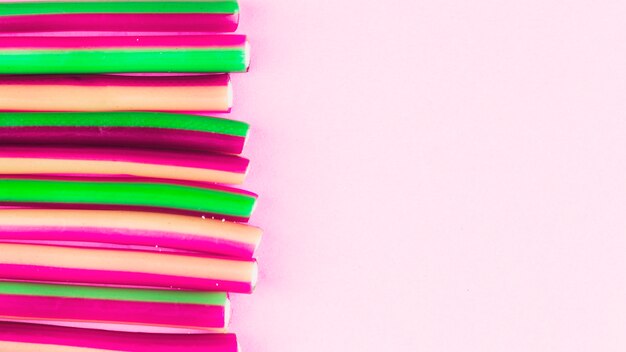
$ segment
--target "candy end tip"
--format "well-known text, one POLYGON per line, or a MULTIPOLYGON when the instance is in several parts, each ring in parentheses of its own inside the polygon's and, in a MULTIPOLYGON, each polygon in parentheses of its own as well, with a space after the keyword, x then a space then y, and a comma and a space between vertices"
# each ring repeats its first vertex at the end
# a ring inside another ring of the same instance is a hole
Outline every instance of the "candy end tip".
POLYGON ((225 330, 229 326, 232 314, 232 308, 231 304, 230 299, 227 298, 224 305, 224 326, 225 330))
POLYGON ((251 287, 250 291, 253 292, 257 286, 259 274, 259 270, 257 261, 255 260, 253 263, 253 265, 250 283, 251 287))
POLYGON ((253 255, 258 251, 263 235, 263 231, 261 228, 255 227, 253 244, 252 255, 253 255))
POLYGON ((245 71, 249 71, 251 61, 251 57, 250 53, 251 47, 249 42, 246 38, 244 49, 245 61, 245 71))
POLYGON ((227 110, 229 113, 233 106, 233 89, 232 82, 229 78, 227 85, 227 110))

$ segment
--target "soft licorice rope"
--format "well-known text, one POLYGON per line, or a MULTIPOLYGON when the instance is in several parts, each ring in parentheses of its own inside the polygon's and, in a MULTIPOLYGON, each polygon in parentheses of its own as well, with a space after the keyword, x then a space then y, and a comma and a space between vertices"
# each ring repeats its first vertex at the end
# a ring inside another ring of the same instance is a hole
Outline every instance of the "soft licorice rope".
POLYGON ((101 249, 57 246, 5 243, 0 243, 0 280, 34 281, 154 287, 251 293, 256 285, 257 275, 257 265, 254 260, 153 252, 116 249, 101 249))
POLYGON ((241 153, 248 133, 248 124, 238 121, 205 116, 151 112, 34 112, 10 113, 0 113, 0 144, 69 145, 80 145, 132 147, 164 149, 173 149, 216 152, 235 154, 241 153))
POLYGON ((250 225, 192 216, 134 211, 87 210, 37 209, 1 209, 0 214, 0 240, 27 243, 83 243, 84 245, 107 244, 130 247, 134 246, 161 251, 171 249, 193 252, 202 252, 232 257, 251 258, 260 243, 262 232, 259 228, 250 225))
POLYGON ((70 147, 32 146, 23 146, 19 147, 7 146, 0 149, 0 174, 67 174, 90 175, 123 175, 221 183, 228 184, 239 184, 243 182, 247 170, 248 160, 237 156, 201 153, 145 150, 122 148, 94 148, 84 147, 79 149, 70 147))
POLYGON ((246 71, 249 65, 249 52, 246 37, 242 35, 211 34, 188 36, 183 35, 171 36, 63 37, 0 37, 0 74, 50 74, 107 73, 166 72, 189 73, 241 72, 246 71))
POLYGON ((126 352, 130 351, 137 352, 235 352, 239 351, 236 336, 232 334, 197 334, 193 335, 134 333, 96 330, 14 323, 0 323, 0 351, 67 352, 108 352, 113 351, 126 352))
POLYGON ((193 214, 242 221, 247 221, 253 210, 256 200, 255 194, 236 189, 195 182, 124 177, 61 177, 1 176, 0 181, 0 205, 21 207, 48 208, 111 209, 151 210, 173 213, 193 214))
MULTIPOLYGON (((137 75, 0 75, 0 111, 135 111, 210 112, 228 112, 232 105, 232 88, 228 74, 218 74, 216 75, 144 76, 137 75)), ((0 67, 4 60, 0 48, 0 67)))
POLYGON ((236 0, 214 1, 175 1, 62 1, 10 2, 0 3, 0 32, 90 31, 183 32, 232 32, 237 28, 239 16, 239 7, 236 0))
POLYGON ((15 321, 44 321, 97 323, 127 325, 143 325, 185 329, 210 330, 224 329, 227 325, 230 313, 229 301, 226 293, 218 292, 208 292, 105 287, 14 282, 0 282, 0 319, 15 321))

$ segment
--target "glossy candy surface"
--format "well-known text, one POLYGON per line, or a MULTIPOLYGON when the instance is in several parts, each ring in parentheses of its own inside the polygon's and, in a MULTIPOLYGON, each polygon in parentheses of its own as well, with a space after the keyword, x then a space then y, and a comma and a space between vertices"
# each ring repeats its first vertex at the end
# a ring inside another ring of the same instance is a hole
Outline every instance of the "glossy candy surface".
POLYGON ((11 113, 0 113, 0 144, 28 144, 134 147, 143 148, 186 150, 235 154, 241 153, 250 127, 246 123, 227 119, 204 116, 151 112, 33 112, 11 113))
POLYGON ((33 176, 0 176, 0 205, 15 207, 38 208, 101 209, 136 210, 146 210, 199 215, 242 221, 247 221, 253 211, 257 195, 237 189, 199 182, 132 177, 76 177, 54 176, 37 177, 33 176))
POLYGON ((123 148, 63 147, 39 146, 5 146, 0 149, 0 174, 24 174, 37 175, 41 174, 92 175, 126 175, 181 180, 212 182, 228 184, 239 184, 243 182, 247 171, 248 160, 237 156, 175 151, 160 151, 123 148))
POLYGON ((245 72, 249 65, 249 49, 245 35, 212 34, 208 35, 154 36, 141 36, 49 37, 45 36, 33 37, 18 36, 0 37, 0 74, 82 74, 107 73, 201 73, 245 72))
POLYGON ((192 335, 133 333, 71 328, 17 323, 0 323, 0 351, 15 352, 102 352, 107 351, 132 352, 239 352, 236 336, 232 334, 204 334, 192 335))
POLYGON ((1 209, 0 214, 0 241, 6 241, 26 243, 67 243, 77 245, 106 247, 107 244, 130 248, 138 247, 158 251, 163 251, 168 249, 192 252, 199 252, 231 257, 248 258, 252 257, 261 240, 262 230, 250 225, 193 216, 135 211, 45 209, 1 209))
POLYGON ((237 29, 239 17, 239 7, 237 1, 230 0, 222 1, 175 1, 40 1, 6 2, 0 3, 0 32, 12 33, 19 32, 103 31, 170 32, 231 32, 237 29))
POLYGON ((251 293, 256 285, 258 267, 254 260, 244 260, 225 258, 139 251, 83 248, 59 246, 0 243, 0 279, 11 281, 28 281, 129 286, 169 288, 247 293, 251 293))
POLYGON ((69 285, 27 283, 23 282, 0 282, 0 319, 18 321, 56 321, 117 324, 144 326, 155 326, 190 329, 222 329, 227 327, 230 313, 229 301, 226 293, 171 290, 141 289, 69 285))
MULTIPOLYGON (((232 89, 229 76, 224 74, 212 75, 152 76, 117 75, 10 75, 0 76, 0 111, 171 111, 228 112, 232 105, 232 89)), ((0 66, 3 61, 0 49, 0 66)))

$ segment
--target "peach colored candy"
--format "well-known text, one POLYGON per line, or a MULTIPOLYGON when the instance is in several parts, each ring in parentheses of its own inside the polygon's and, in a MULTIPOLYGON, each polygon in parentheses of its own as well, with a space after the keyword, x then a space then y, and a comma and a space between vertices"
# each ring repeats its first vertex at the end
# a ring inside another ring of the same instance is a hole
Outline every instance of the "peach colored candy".
POLYGON ((124 250, 94 249, 54 246, 0 243, 0 278, 12 280, 87 283, 160 287, 171 287, 185 289, 210 290, 248 293, 252 292, 257 280, 257 263, 252 260, 243 260, 124 250))
POLYGON ((1 209, 0 214, 0 241, 56 241, 104 243, 152 247, 160 250, 165 248, 212 253, 228 256, 251 258, 259 244, 262 236, 262 230, 250 225, 192 216, 133 211, 40 209, 1 209))
POLYGON ((232 105, 232 87, 228 75, 163 76, 83 75, 11 75, 0 77, 0 110, 9 111, 199 111, 228 112, 232 105))

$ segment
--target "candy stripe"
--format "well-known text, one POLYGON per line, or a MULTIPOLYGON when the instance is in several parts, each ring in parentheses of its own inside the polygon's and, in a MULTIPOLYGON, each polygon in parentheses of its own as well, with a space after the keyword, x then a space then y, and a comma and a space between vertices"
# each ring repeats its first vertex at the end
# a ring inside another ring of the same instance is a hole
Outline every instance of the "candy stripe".
POLYGON ((257 270, 256 262, 251 260, 240 260, 221 258, 188 256, 176 254, 121 250, 80 248, 55 246, 0 243, 0 277, 9 280, 17 280, 122 285, 157 287, 171 287, 194 290, 206 290, 250 293, 256 284, 257 270))
POLYGON ((117 300, 85 299, 24 295, 0 295, 0 316, 12 320, 50 320, 59 321, 82 322, 134 325, 145 325, 175 328, 196 329, 206 329, 225 328, 227 324, 228 314, 225 306, 159 303, 151 302, 133 302, 117 300))
MULTIPOLYGON (((35 2, 33 1, 40 2, 52 3, 65 2, 71 2, 75 1, 86 2, 98 2, 103 0, 4 0, 4 2, 10 3, 14 3, 35 2)), ((177 2, 175 1, 188 2, 207 2, 212 1, 216 2, 225 1, 236 1, 234 0, 166 0, 168 1, 177 2)), ((122 2, 122 3, 130 1, 137 2, 148 2, 161 1, 159 0, 106 0, 106 2, 122 2)))
POLYGON ((50 112, 48 113, 0 113, 0 145, 71 145, 94 146, 133 147, 152 149, 175 149, 199 151, 210 151, 234 154, 242 153, 249 127, 246 123, 226 119, 195 115, 148 112, 87 112, 61 113, 50 112))
POLYGON ((80 174, 107 175, 129 175, 136 176, 236 184, 242 183, 247 170, 248 160, 234 156, 160 151, 150 151, 120 148, 71 148, 30 146, 28 147, 8 147, 0 148, 0 174, 80 174))
POLYGON ((230 34, 205 34, 203 35, 170 35, 148 36, 91 36, 87 37, 75 36, 12 36, 0 37, 0 47, 4 50, 35 50, 58 49, 69 49, 62 52, 80 50, 104 50, 125 49, 130 51, 141 50, 158 49, 162 51, 188 49, 235 49, 244 50, 247 43, 246 35, 230 34))
MULTIPOLYGON (((66 127, 44 126, 42 127, 0 127, 0 145, 58 145, 131 147, 147 149, 163 149, 205 152, 218 152, 232 154, 238 154, 242 152, 246 137, 241 137, 222 134, 171 129, 134 127, 66 127)), ((3 117, 0 112, 0 122, 3 117)))
POLYGON ((9 323, 0 323, 0 350, 16 352, 100 352, 104 351, 165 352, 239 352, 238 345, 234 334, 208 334, 188 335, 133 333, 71 328, 29 324, 9 323))
POLYGON ((92 161, 107 160, 143 164, 170 165, 190 168, 211 169, 233 172, 245 172, 248 165, 248 160, 237 156, 201 153, 184 153, 169 151, 156 151, 121 148, 82 148, 46 147, 32 146, 12 147, 8 146, 0 149, 0 158, 7 159, 18 159, 22 158, 64 160, 88 160, 92 161))
POLYGON ((20 175, 0 176, 0 180, 5 179, 43 180, 66 181, 109 182, 147 183, 153 184, 153 183, 185 186, 202 188, 249 196, 255 198, 258 196, 254 193, 243 189, 235 188, 218 184, 198 181, 164 179, 129 176, 105 176, 83 175, 20 175))
POLYGON ((172 129, 220 134, 242 137, 247 137, 249 125, 243 122, 220 118, 193 115, 150 112, 87 112, 57 113, 52 112, 48 113, 0 113, 0 127, 95 127, 99 128, 126 127, 172 129))
POLYGON ((91 181, 79 180, 28 179, 15 177, 0 178, 0 204, 21 206, 46 205, 80 205, 136 207, 180 211, 193 213, 222 215, 227 218, 239 218, 246 219, 250 216, 255 204, 256 198, 250 195, 232 192, 224 189, 203 187, 187 186, 159 181, 151 183, 145 181, 137 182, 118 182, 95 178, 91 181))
POLYGON ((241 282, 247 282, 252 280, 254 268, 254 261, 184 255, 164 253, 157 253, 138 251, 99 249, 90 249, 70 247, 0 243, 0 264, 27 265, 79 269, 140 273, 241 282))
POLYGON ((106 270, 78 269, 31 265, 0 264, 0 277, 9 280, 19 280, 53 282, 76 284, 117 285, 121 286, 144 287, 176 288, 193 290, 237 292, 242 293, 251 293, 254 287, 252 283, 234 281, 199 278, 183 277, 179 276, 106 270))
POLYGON ((0 83, 3 85, 23 85, 28 86, 35 85, 50 86, 107 87, 113 86, 118 87, 225 87, 229 85, 230 79, 228 74, 186 75, 110 75, 105 74, 101 75, 8 75, 0 77, 0 83))
POLYGON ((149 13, 135 14, 119 13, 115 14, 100 13, 96 14, 65 14, 6 16, 1 18, 0 27, 0 32, 9 33, 24 32, 52 32, 75 31, 84 32, 88 31, 111 32, 233 32, 238 28, 239 14, 197 14, 193 13, 177 14, 153 14, 149 13))
POLYGON ((31 241, 55 241, 105 243, 151 247, 159 249, 168 248, 190 251, 212 253, 227 256, 251 258, 259 244, 262 236, 261 229, 249 225, 181 215, 125 211, 69 210, 5 209, 0 211, 0 240, 31 241))
POLYGON ((48 86, 35 85, 31 86, 2 85, 0 80, 0 110, 27 111, 98 111, 102 110, 121 111, 127 110, 170 111, 201 111, 228 112, 231 107, 231 93, 229 88, 225 87, 121 87, 57 86, 52 85, 48 86))
POLYGON ((74 285, 61 285, 0 281, 0 295, 42 296, 53 297, 61 297, 81 299, 92 299, 124 301, 199 305, 227 306, 229 301, 226 293, 222 292, 207 292, 191 291, 169 290, 145 289, 118 288, 74 285))
POLYGON ((125 37, 0 37, 0 74, 65 74, 110 73, 159 72, 194 73, 242 72, 247 70, 249 63, 249 49, 244 36, 214 35, 213 36, 125 37))
POLYGON ((236 1, 126 1, 122 2, 94 1, 74 1, 38 2, 10 2, 0 3, 0 16, 50 14, 74 14, 97 13, 210 13, 233 14, 238 12, 239 8, 236 1))
POLYGON ((52 345, 29 343, 12 342, 0 341, 0 350, 4 351, 19 352, 111 352, 112 350, 95 349, 89 348, 76 347, 64 346, 52 345))
POLYGON ((129 51, 125 50, 79 51, 65 51, 67 52, 37 50, 9 51, 0 51, 0 74, 73 74, 108 73, 163 72, 192 73, 201 72, 242 72, 247 70, 247 53, 245 49, 223 49, 207 50, 175 49, 173 50, 145 50, 129 51))
MULTIPOLYGON (((5 0, 3 1, 9 3, 14 3, 32 2, 34 1, 39 2, 54 3, 67 1, 69 0, 5 0)), ((195 2, 222 1, 236 1, 234 0, 166 0, 169 1, 195 2)), ((93 2, 98 2, 103 0, 72 0, 70 1, 93 2)), ((159 1, 161 0, 132 0, 134 2, 150 2, 159 1)), ((131 0, 106 0, 108 2, 127 2, 131 0)))
POLYGON ((59 320, 47 320, 43 319, 33 320, 26 319, 4 318, 0 316, 0 322, 7 322, 57 326, 85 329, 96 329, 114 331, 137 332, 160 334, 198 334, 215 333, 220 334, 228 332, 226 328, 210 328, 198 329, 196 328, 190 329, 178 327, 173 327, 150 325, 124 324, 116 323, 90 322, 67 321, 59 320))
MULTIPOLYGON (((156 77, 122 76, 113 77, 97 76, 88 76, 53 77, 47 76, 0 76, 0 110, 27 111, 97 111, 106 110, 113 111, 136 110, 161 111, 229 111, 232 104, 232 88, 226 75, 208 76, 156 77)), ((2 58, 0 53, 0 62, 4 63, 2 58)))

